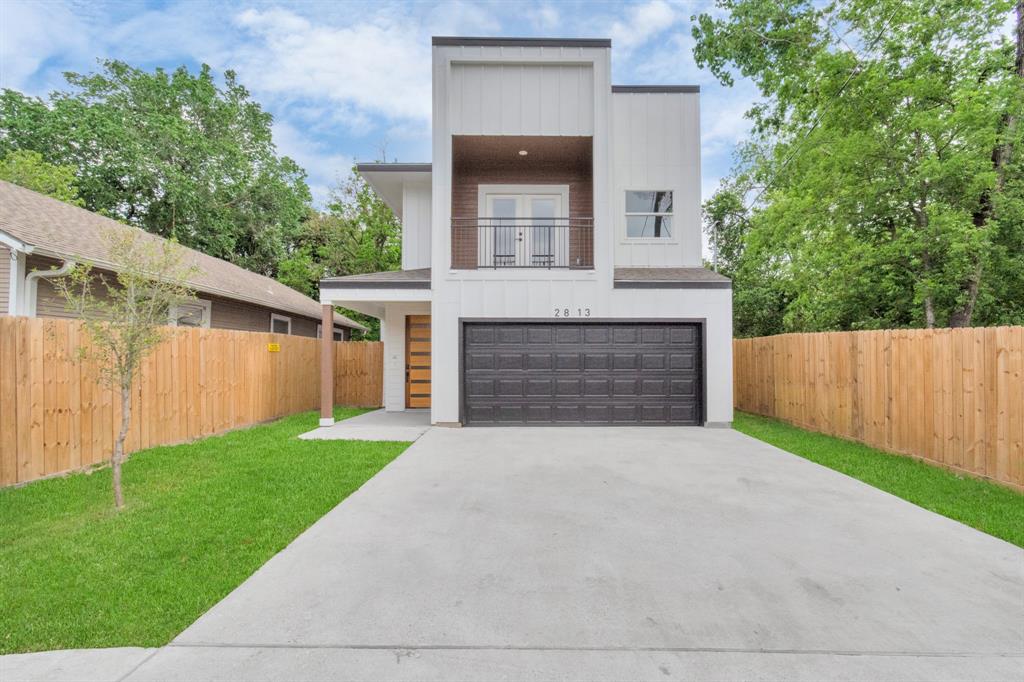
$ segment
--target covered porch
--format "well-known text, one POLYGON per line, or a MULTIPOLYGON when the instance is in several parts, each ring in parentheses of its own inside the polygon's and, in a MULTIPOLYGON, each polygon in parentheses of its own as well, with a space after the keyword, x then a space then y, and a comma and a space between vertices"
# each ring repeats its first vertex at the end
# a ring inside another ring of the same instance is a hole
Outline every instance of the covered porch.
MULTIPOLYGON (((332 314, 335 306, 347 308, 381 320, 380 338, 384 345, 383 378, 383 412, 394 413, 416 410, 426 415, 426 423, 430 424, 431 392, 431 309, 430 268, 365 274, 323 279, 320 284, 320 298, 325 316, 332 314)), ((333 357, 326 344, 321 355, 321 427, 332 427, 333 393, 333 357)))
POLYGON ((323 426, 298 436, 304 440, 348 440, 371 441, 415 441, 429 429, 431 424, 429 409, 411 409, 398 412, 381 409, 343 420, 330 426, 323 426))

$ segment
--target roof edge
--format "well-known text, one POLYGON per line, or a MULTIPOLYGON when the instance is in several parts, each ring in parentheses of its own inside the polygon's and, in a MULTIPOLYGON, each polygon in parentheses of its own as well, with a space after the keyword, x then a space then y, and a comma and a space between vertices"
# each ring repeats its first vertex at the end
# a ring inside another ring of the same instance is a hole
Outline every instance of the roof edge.
POLYGON ((29 254, 33 253, 35 246, 1 229, 0 230, 0 244, 6 246, 13 251, 29 254))
POLYGON ((623 280, 615 279, 613 283, 613 289, 732 289, 732 281, 711 280, 707 281, 651 280, 623 280))
POLYGON ((434 36, 431 41, 433 46, 527 47, 570 47, 593 48, 611 48, 611 39, 565 38, 526 38, 504 37, 469 37, 447 36, 434 36))
MULTIPOLYGON (((226 299, 247 303, 273 311, 277 311, 314 320, 320 318, 309 313, 302 311, 287 303, 275 302, 271 303, 259 298, 245 294, 233 292, 214 286, 186 281, 186 287, 200 294, 214 295, 226 299)), ((77 255, 70 250, 64 251, 57 251, 44 247, 33 247, 32 255, 61 260, 76 260, 96 268, 116 273, 118 269, 117 265, 109 261, 77 255)), ((366 330, 364 326, 340 314, 335 313, 349 322, 334 322, 347 326, 355 325, 355 328, 366 330)), ((236 265, 227 261, 223 261, 232 265, 236 265)), ((260 274, 247 271, 255 275, 260 274)), ((309 299, 315 303, 315 299, 309 299)), ((278 282, 283 286, 288 286, 278 282)))
POLYGON ((372 163, 360 163, 356 164, 356 172, 431 172, 432 166, 431 162, 409 163, 383 163, 376 162, 372 163))
POLYGON ((333 280, 320 280, 320 290, 375 289, 431 289, 431 282, 418 280, 361 280, 355 281, 333 280))
POLYGON ((614 93, 631 93, 635 94, 644 93, 700 93, 700 85, 612 85, 610 90, 614 93))

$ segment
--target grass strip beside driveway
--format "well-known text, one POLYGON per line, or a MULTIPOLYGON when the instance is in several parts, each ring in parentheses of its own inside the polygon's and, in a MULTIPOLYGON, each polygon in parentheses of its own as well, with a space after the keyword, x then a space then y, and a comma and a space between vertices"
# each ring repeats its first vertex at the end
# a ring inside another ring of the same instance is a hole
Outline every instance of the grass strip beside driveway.
MULTIPOLYGON (((410 443, 333 441, 300 441, 296 436, 317 426, 317 413, 311 412, 183 445, 159 447, 135 453, 124 466, 125 510, 119 514, 113 508, 110 468, 0 491, 0 654, 70 648, 164 645, 232 590, 277 552, 401 453, 410 443)), ((351 417, 366 410, 340 409, 337 418, 351 417)))
POLYGON ((845 474, 932 511, 1024 548, 1024 495, 1001 485, 965 476, 904 456, 887 453, 862 444, 818 433, 810 432, 773 419, 736 411, 733 424, 736 430, 792 453, 845 474))

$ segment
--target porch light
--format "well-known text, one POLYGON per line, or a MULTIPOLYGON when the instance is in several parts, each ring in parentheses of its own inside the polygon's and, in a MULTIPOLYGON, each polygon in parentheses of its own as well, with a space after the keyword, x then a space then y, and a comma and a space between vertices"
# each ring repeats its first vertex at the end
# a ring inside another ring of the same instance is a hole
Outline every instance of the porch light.
POLYGON ((524 149, 523 150, 519 150, 518 153, 521 156, 526 156, 528 155, 528 151, 524 149))

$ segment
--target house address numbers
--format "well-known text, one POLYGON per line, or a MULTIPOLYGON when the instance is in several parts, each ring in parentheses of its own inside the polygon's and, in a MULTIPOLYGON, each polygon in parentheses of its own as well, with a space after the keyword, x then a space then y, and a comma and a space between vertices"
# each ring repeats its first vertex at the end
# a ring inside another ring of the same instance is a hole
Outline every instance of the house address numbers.
POLYGON ((588 307, 578 307, 574 308, 568 307, 556 307, 554 310, 554 317, 558 318, 581 317, 590 317, 591 313, 591 309, 588 307))

